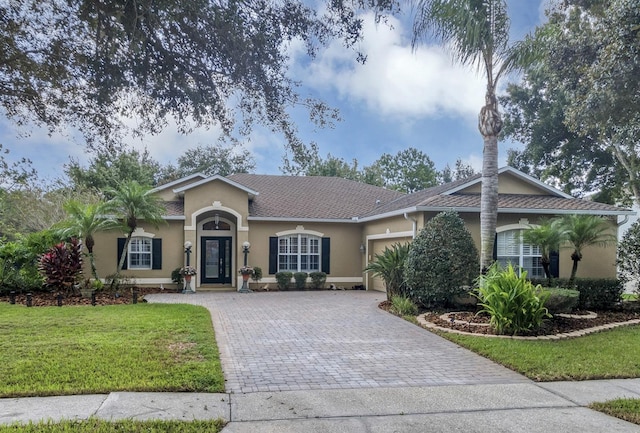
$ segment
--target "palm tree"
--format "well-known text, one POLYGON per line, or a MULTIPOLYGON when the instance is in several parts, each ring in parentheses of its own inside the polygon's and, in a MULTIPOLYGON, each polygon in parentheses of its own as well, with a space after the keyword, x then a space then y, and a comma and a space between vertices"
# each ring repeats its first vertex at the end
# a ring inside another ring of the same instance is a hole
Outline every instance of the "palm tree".
POLYGON ((522 43, 510 45, 508 40, 509 22, 505 0, 418 0, 416 17, 414 21, 412 45, 414 49, 419 41, 429 35, 435 36, 453 55, 454 59, 465 65, 475 65, 483 72, 487 80, 485 103, 479 112, 478 126, 484 142, 480 217, 481 233, 481 255, 480 266, 483 271, 489 268, 493 260, 493 251, 497 221, 498 195, 498 137, 503 125, 496 96, 496 89, 499 79, 506 73, 517 68, 534 53, 532 44, 526 45, 522 43))
POLYGON ((559 250, 560 244, 566 240, 566 233, 559 220, 557 219, 550 220, 546 219, 542 219, 539 225, 523 231, 522 238, 524 242, 538 246, 541 252, 541 263, 548 281, 549 286, 551 282, 550 262, 550 256, 551 252, 559 250))
POLYGON ((409 248, 409 244, 403 244, 395 243, 391 248, 385 247, 385 250, 379 254, 375 254, 374 260, 365 268, 365 272, 371 272, 373 276, 379 277, 384 281, 387 295, 387 300, 391 300, 394 295, 404 295, 404 289, 405 285, 404 276, 404 263, 408 254, 409 248))
POLYGON ((571 245, 574 250, 571 256, 573 264, 570 280, 571 285, 574 281, 577 273, 578 263, 583 257, 582 251, 585 247, 593 245, 606 246, 616 241, 615 236, 609 231, 610 227, 604 218, 593 215, 567 215, 562 218, 560 222, 567 234, 567 240, 571 245))
POLYGON ((95 244, 94 235, 96 232, 114 227, 115 221, 105 216, 105 203, 95 203, 83 204, 76 200, 69 200, 62 206, 67 214, 67 219, 61 222, 58 227, 58 233, 63 237, 72 237, 84 239, 84 245, 86 248, 90 263, 92 275, 94 279, 98 280, 98 277, 93 250, 95 244))
POLYGON ((132 236, 141 220, 153 225, 157 228, 161 222, 165 222, 162 217, 166 211, 160 198, 152 194, 151 188, 141 185, 135 181, 128 181, 116 189, 109 189, 108 192, 113 198, 107 202, 106 208, 110 212, 114 213, 117 219, 121 221, 121 226, 126 232, 126 237, 121 256, 117 269, 116 275, 120 275, 125 262, 129 244, 132 236))

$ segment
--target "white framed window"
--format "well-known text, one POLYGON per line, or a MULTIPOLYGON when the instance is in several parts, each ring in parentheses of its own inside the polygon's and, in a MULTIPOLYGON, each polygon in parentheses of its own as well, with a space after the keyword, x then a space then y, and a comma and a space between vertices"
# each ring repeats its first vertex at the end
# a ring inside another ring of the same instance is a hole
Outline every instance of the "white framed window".
POLYGON ((307 234, 290 234, 278 237, 278 271, 305 272, 312 272, 320 270, 321 248, 321 241, 319 237, 307 234))
POLYGON ((152 239, 147 237, 133 237, 129 243, 128 252, 128 269, 152 269, 152 239))
POLYGON ((515 267, 522 270, 526 270, 529 278, 544 278, 545 274, 541 262, 541 252, 538 246, 526 243, 522 239, 522 229, 504 231, 497 234, 497 260, 503 267, 510 263, 515 267))

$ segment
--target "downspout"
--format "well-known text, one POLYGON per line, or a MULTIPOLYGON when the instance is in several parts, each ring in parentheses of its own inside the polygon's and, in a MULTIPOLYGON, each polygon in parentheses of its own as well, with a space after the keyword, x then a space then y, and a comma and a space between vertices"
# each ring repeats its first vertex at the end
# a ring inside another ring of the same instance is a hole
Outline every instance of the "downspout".
POLYGON ((407 220, 412 221, 412 237, 414 240, 416 236, 417 224, 417 219, 408 216, 408 213, 405 212, 404 214, 404 218, 407 220))
POLYGON ((624 219, 622 221, 618 222, 617 221, 617 225, 619 228, 622 224, 623 225, 628 222, 629 218, 629 215, 624 215, 624 219))

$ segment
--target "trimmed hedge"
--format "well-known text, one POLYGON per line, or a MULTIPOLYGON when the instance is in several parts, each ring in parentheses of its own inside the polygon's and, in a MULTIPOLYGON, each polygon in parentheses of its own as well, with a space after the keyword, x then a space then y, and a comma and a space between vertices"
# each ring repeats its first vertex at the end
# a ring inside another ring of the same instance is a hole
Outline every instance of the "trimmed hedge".
MULTIPOLYGON (((574 280, 573 288, 569 282, 569 279, 551 279, 551 286, 578 290, 580 294, 577 307, 579 309, 604 310, 612 310, 621 300, 621 296, 624 290, 624 286, 621 280, 604 278, 596 279, 591 279, 582 278, 574 280)), ((543 283, 547 280, 531 280, 535 284, 543 283)))
POLYGON ((549 292, 549 296, 545 304, 551 314, 562 313, 569 313, 575 309, 579 302, 580 293, 578 290, 559 288, 544 288, 542 289, 549 292))

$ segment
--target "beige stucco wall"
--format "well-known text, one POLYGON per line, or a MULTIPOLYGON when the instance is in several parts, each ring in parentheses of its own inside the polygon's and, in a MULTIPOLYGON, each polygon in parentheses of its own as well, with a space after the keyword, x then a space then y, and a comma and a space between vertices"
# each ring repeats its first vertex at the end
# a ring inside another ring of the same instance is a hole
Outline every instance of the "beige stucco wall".
MULTIPOLYGON (((507 172, 506 172, 499 175, 499 194, 521 194, 544 195, 549 195, 547 191, 542 190, 539 186, 533 185, 507 172)), ((481 181, 459 192, 464 193, 481 193, 481 181)))
POLYGON ((331 241, 330 264, 330 273, 327 278, 327 282, 348 287, 361 283, 363 266, 362 261, 363 254, 360 253, 360 245, 364 242, 360 225, 353 223, 327 223, 293 222, 249 221, 250 227, 248 234, 248 238, 251 245, 251 250, 248 261, 251 266, 258 266, 262 268, 265 282, 275 282, 274 275, 268 275, 269 265, 269 238, 274 236, 278 233, 291 230, 307 230, 321 233, 323 237, 329 237, 331 241))
POLYGON ((212 209, 216 206, 232 209, 240 214, 244 226, 248 215, 248 193, 224 182, 220 180, 215 180, 190 189, 185 192, 184 199, 184 212, 187 226, 197 224, 192 217, 204 209, 212 209))
MULTIPOLYGON (((183 265, 184 256, 183 225, 183 221, 170 221, 165 224, 161 224, 158 229, 143 222, 139 226, 147 233, 154 234, 153 238, 162 238, 162 269, 156 270, 123 270, 123 276, 157 280, 150 285, 170 284, 172 270, 183 265)), ((103 278, 116 272, 117 266, 117 238, 126 236, 122 231, 113 230, 96 234, 94 251, 99 278, 103 278)), ((85 272, 90 272, 88 266, 85 272)))

